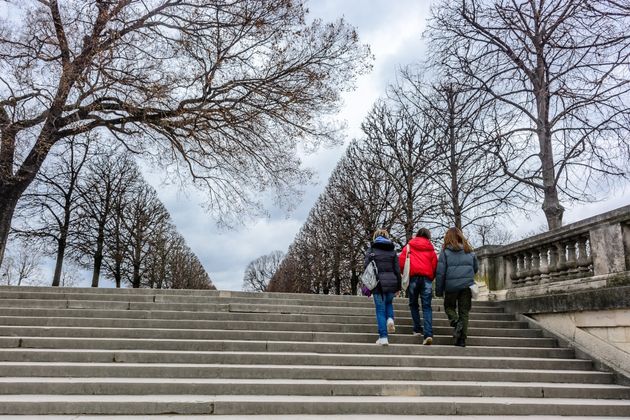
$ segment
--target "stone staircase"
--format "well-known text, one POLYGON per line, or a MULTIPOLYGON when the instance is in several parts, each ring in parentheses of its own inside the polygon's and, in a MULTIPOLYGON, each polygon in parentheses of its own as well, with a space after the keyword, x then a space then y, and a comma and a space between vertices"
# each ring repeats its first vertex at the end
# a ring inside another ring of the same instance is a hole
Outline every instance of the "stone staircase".
POLYGON ((134 415, 181 414, 188 416, 211 414, 241 415, 266 414, 504 415, 630 416, 630 388, 613 384, 613 374, 594 370, 591 360, 576 359, 572 349, 558 347, 556 341, 523 323, 494 303, 474 302, 466 349, 455 347, 440 299, 434 300, 435 346, 419 346, 420 337, 411 336, 411 319, 404 299, 395 300, 397 330, 387 347, 377 346, 373 305, 370 299, 353 296, 329 296, 208 291, 0 287, 0 415, 134 415))

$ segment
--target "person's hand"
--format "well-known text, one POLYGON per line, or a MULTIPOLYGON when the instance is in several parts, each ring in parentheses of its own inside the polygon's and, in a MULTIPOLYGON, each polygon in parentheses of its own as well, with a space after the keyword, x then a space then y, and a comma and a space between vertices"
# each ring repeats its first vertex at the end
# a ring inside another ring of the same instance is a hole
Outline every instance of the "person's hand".
POLYGON ((398 291, 395 293, 395 297, 400 297, 400 293, 402 292, 398 291))

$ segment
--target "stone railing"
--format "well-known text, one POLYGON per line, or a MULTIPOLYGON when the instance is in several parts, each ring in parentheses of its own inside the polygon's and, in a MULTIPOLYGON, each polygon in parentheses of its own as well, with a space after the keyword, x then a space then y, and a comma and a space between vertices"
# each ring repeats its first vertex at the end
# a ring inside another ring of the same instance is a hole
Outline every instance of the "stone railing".
POLYGON ((539 294, 571 288, 586 288, 599 287, 615 283, 624 284, 630 281, 630 205, 504 246, 486 246, 478 249, 477 253, 480 263, 480 275, 486 281, 490 290, 510 290, 527 289, 539 294))

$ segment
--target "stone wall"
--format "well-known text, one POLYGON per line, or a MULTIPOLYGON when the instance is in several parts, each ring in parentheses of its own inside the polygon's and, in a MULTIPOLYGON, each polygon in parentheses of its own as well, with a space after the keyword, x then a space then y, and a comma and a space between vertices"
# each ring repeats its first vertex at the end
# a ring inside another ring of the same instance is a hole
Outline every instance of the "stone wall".
POLYGON ((596 356, 599 361, 628 378, 630 378, 630 310, 626 309, 620 310, 609 310, 535 314, 531 315, 542 327, 569 342, 573 346, 587 354, 596 356))

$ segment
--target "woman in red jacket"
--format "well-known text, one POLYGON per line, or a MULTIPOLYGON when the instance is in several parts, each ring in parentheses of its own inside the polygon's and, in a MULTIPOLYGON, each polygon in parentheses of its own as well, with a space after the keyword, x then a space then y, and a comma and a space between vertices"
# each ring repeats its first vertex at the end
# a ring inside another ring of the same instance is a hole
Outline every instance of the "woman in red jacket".
MULTIPOLYGON (((435 250, 430 240, 431 236, 430 232, 427 228, 422 228, 417 232, 416 236, 409 241, 410 255, 410 277, 407 292, 409 299, 409 303, 411 314, 413 321, 413 335, 424 335, 423 345, 431 345, 433 341, 432 320, 432 309, 431 305, 432 297, 432 285, 436 270, 437 264, 437 258, 435 250), (421 326, 418 301, 419 297, 421 298, 424 328, 421 326)), ((399 256, 399 261, 402 272, 405 262, 408 248, 405 246, 399 256)))

